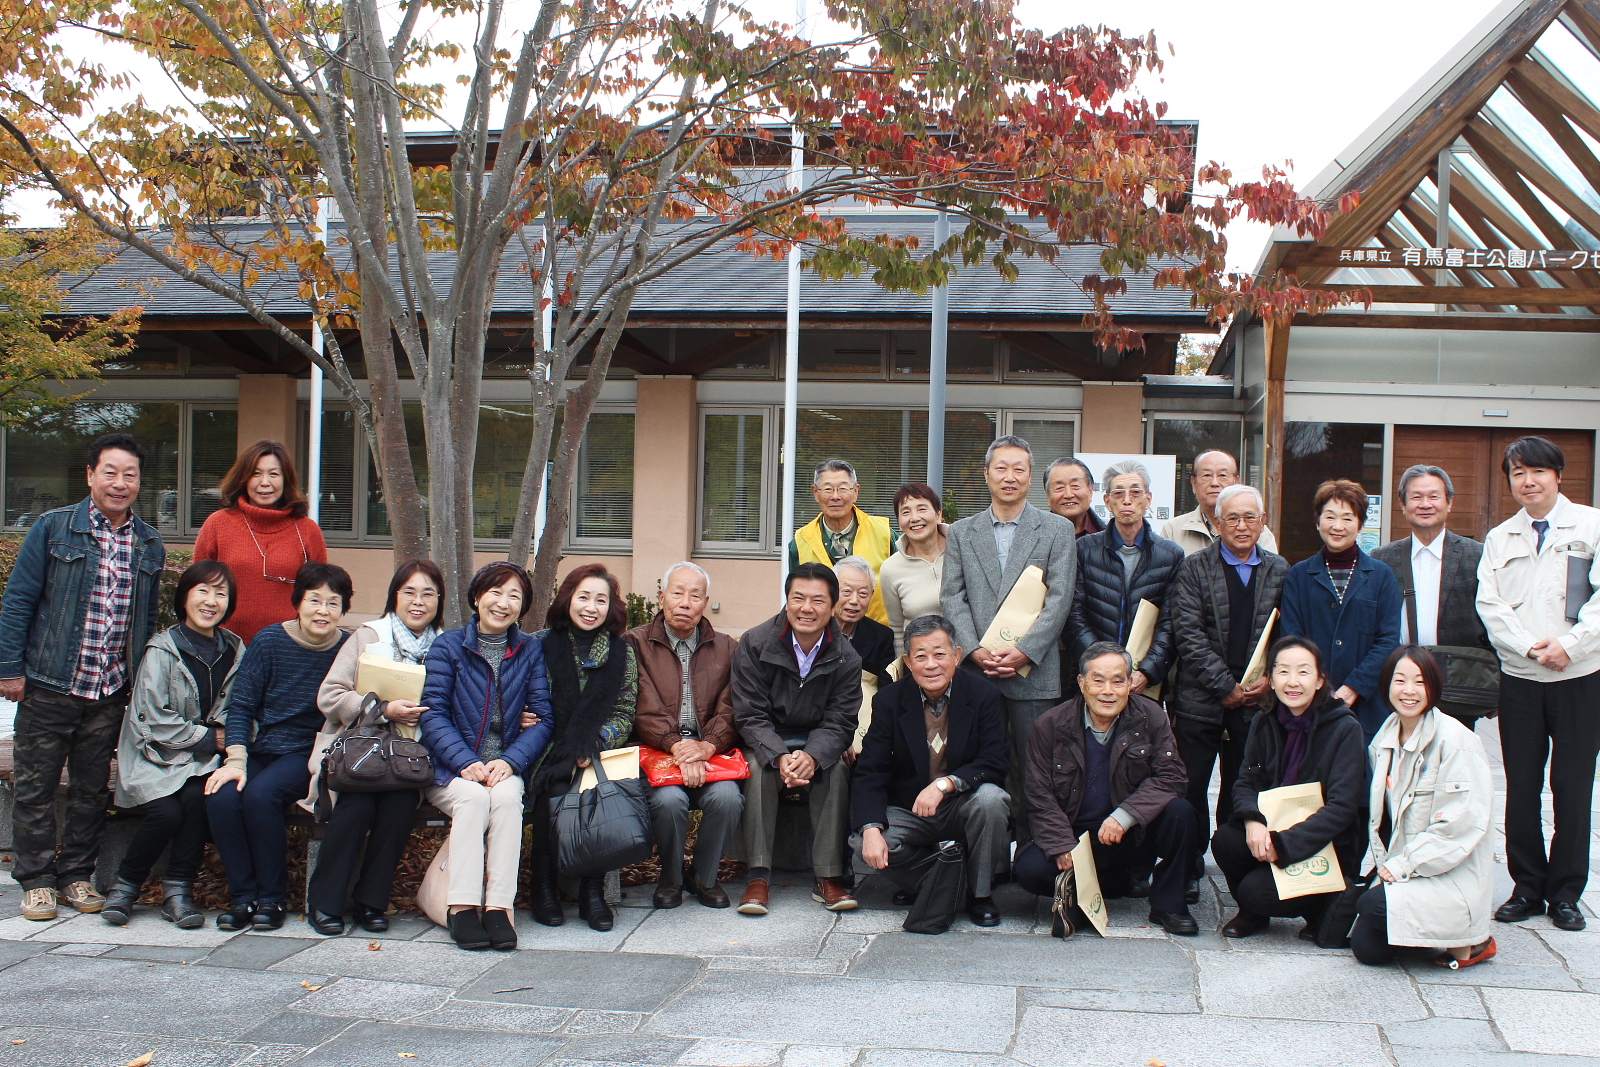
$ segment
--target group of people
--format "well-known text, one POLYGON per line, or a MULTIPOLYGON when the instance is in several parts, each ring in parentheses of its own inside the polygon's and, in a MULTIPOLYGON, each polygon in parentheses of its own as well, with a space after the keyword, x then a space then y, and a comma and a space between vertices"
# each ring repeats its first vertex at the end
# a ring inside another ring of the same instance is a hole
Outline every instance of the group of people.
POLYGON ((1106 896, 1148 897, 1152 923, 1192 936, 1207 843, 1238 908, 1221 933, 1249 937, 1278 917, 1304 917, 1303 937, 1324 939, 1342 900, 1357 895, 1349 943, 1369 963, 1418 947, 1459 968, 1493 957, 1491 786, 1483 745, 1449 700, 1437 648, 1467 646, 1498 653, 1512 895, 1493 915, 1506 922, 1548 911, 1556 926, 1581 929, 1600 692, 1600 513, 1560 494, 1561 452, 1536 436, 1509 445, 1503 466, 1521 510, 1480 544, 1446 530, 1454 489, 1442 468, 1411 467, 1396 489, 1412 534, 1370 555, 1357 545, 1368 497, 1355 481, 1327 481, 1312 502, 1322 550, 1292 567, 1275 551, 1260 493, 1239 481, 1235 458, 1213 450, 1194 460, 1195 511, 1153 529, 1150 472, 1135 459, 1096 474, 1069 457, 1043 471, 1049 511, 1028 503, 1035 462, 1026 440, 1001 436, 984 457, 989 507, 950 525, 931 486, 907 483, 894 497, 895 524, 859 509, 856 471, 838 458, 817 466, 813 487, 820 514, 792 539, 782 610, 734 639, 709 623, 710 575, 688 560, 663 575, 654 619, 631 630, 618 580, 597 563, 567 573, 536 633, 522 628, 536 591, 521 565, 493 561, 471 579, 466 625, 441 632, 446 579, 430 560, 412 560, 395 571, 381 617, 348 631, 352 578, 330 562, 283 445, 262 441, 238 457, 173 596, 178 626, 155 633, 165 548, 134 510, 145 453, 120 433, 90 446, 87 500, 42 516, 29 532, 0 606, 0 696, 20 701, 15 730, 15 871, 28 919, 55 918, 58 902, 126 924, 164 852, 160 914, 185 929, 203 923, 192 889, 209 839, 227 869, 232 905, 215 920, 225 930, 281 928, 288 898, 287 810, 298 801, 327 823, 306 894, 306 921, 320 934, 385 929, 395 870, 424 800, 449 816, 446 923, 461 948, 516 948, 512 908, 524 875, 538 922, 560 925, 564 890, 593 929, 613 925, 601 877, 564 880, 554 810, 601 753, 634 743, 664 753, 683 782, 647 788, 660 872, 652 904, 733 907, 718 875, 725 854, 748 865, 739 913, 769 913, 780 802, 800 794, 809 814, 813 899, 833 912, 855 908, 855 858, 886 875, 909 904, 929 856, 950 839, 963 843, 972 922, 999 924, 991 889, 1004 879, 1049 896, 1087 841, 1106 896), (426 788, 337 793, 318 784, 324 752, 339 734, 373 715, 426 746, 435 774, 426 788), (114 749, 116 805, 144 816, 106 897, 92 885, 114 749), (361 690, 361 662, 373 658, 424 667, 421 699, 382 702, 361 690), (1332 850, 1347 880, 1334 891, 1284 897, 1275 872, 1332 850), (1261 793, 1317 783, 1321 803, 1304 821, 1270 828, 1261 793), (1545 761, 1550 754, 1557 829, 1547 851, 1539 816, 1545 761), (1158 611, 1134 658, 1127 649, 1144 601, 1158 611), (1019 616, 1012 593, 1032 582, 1043 598, 1019 616), (55 789, 70 769, 64 825, 56 827, 55 789), (1219 761, 1222 779, 1213 825, 1208 786, 1219 761), (1109 516, 1103 524, 1089 507, 1098 486, 1109 516))

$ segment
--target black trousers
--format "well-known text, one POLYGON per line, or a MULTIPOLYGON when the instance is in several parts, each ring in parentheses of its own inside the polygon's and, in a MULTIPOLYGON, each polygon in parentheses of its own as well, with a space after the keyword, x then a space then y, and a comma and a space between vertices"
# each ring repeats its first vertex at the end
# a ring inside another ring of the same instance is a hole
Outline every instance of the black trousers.
POLYGON ((109 802, 110 767, 127 701, 127 690, 101 700, 91 700, 46 689, 30 682, 16 711, 14 741, 14 877, 25 889, 60 888, 92 877, 104 831, 109 802), (57 834, 56 799, 63 770, 69 774, 64 819, 57 834))
POLYGON ((1337 894, 1318 894, 1282 900, 1278 895, 1270 864, 1257 860, 1250 851, 1244 828, 1230 824, 1219 828, 1212 840, 1212 856, 1223 872, 1236 905, 1242 910, 1261 916, 1317 918, 1337 894))
POLYGON ((1551 682, 1538 682, 1501 674, 1499 725, 1507 784, 1505 829, 1509 872, 1515 882, 1515 894, 1537 901, 1577 903, 1585 888, 1588 874, 1592 802, 1597 754, 1600 750, 1600 671, 1587 676, 1551 682), (1554 809, 1554 829, 1547 855, 1541 816, 1541 799, 1547 758, 1554 809))
MULTIPOLYGON (((1179 797, 1172 799, 1155 819, 1134 840, 1136 827, 1117 845, 1103 845, 1096 836, 1092 843, 1096 869, 1103 887, 1126 877, 1128 872, 1147 868, 1155 862, 1149 898, 1150 908, 1176 914, 1186 913, 1185 885, 1196 848, 1194 811, 1186 799, 1179 797)), ((1040 896, 1052 895, 1059 871, 1055 858, 1046 854, 1035 844, 1030 844, 1019 853, 1013 863, 1014 878, 1025 890, 1040 896)))
POLYGON ((1387 933, 1385 884, 1379 881, 1361 895, 1358 902, 1357 918, 1351 934, 1351 949, 1357 960, 1367 964, 1380 965, 1392 962, 1396 957, 1396 947, 1388 942, 1387 933))
POLYGON ((396 867, 408 843, 420 797, 418 789, 368 793, 340 793, 322 839, 317 866, 307 882, 307 906, 328 914, 343 915, 347 898, 378 911, 387 911, 396 867), (359 856, 361 870, 355 871, 359 856))
POLYGON ((197 876, 204 857, 204 849, 209 833, 205 804, 204 786, 209 774, 191 776, 177 792, 146 803, 137 809, 143 816, 118 869, 118 880, 142 886, 169 843, 172 850, 163 879, 170 881, 193 881, 197 876))
POLYGON ((1180 756, 1186 766, 1189 784, 1187 798, 1196 815, 1198 845, 1191 877, 1203 877, 1205 844, 1211 837, 1209 790, 1213 767, 1220 757, 1221 778, 1215 818, 1218 827, 1227 825, 1233 812, 1232 791, 1242 765, 1250 725, 1259 709, 1252 705, 1236 708, 1224 708, 1222 723, 1203 722, 1179 713, 1172 724, 1180 756))

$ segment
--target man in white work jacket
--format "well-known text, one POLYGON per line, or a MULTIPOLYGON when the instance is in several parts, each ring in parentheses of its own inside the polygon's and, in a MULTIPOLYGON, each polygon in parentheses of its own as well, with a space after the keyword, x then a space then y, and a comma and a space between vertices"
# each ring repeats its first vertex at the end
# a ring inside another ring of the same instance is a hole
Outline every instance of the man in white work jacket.
POLYGON ((1600 739, 1600 563, 1595 557, 1600 538, 1600 510, 1572 502, 1559 491, 1565 456, 1545 437, 1523 437, 1507 446, 1502 466, 1521 510, 1488 533, 1479 567, 1478 609, 1502 665, 1499 720, 1507 785, 1506 824, 1508 866, 1515 883, 1513 894, 1495 913, 1495 920, 1515 923, 1548 910, 1552 924, 1563 930, 1582 930, 1586 923, 1579 905, 1589 867, 1590 810, 1600 739), (1547 758, 1554 801, 1554 833, 1546 853, 1541 817, 1541 795, 1547 758))

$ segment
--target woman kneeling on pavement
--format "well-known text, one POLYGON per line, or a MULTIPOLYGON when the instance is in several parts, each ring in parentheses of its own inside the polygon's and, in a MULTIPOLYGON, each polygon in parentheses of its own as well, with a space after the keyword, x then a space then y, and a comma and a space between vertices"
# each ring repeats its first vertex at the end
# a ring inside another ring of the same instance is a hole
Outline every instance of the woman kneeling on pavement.
POLYGON ((1370 858, 1378 877, 1361 896, 1351 942, 1356 959, 1369 964, 1391 963, 1399 946, 1445 951, 1434 957, 1437 964, 1455 970, 1494 958, 1498 947, 1488 932, 1493 908, 1492 777, 1482 743, 1471 729, 1437 709, 1444 678, 1436 658, 1424 648, 1412 645, 1396 648, 1382 668, 1391 713, 1371 745, 1372 771, 1369 832, 1370 858))
POLYGON ((1348 705, 1330 693, 1320 648, 1302 636, 1281 637, 1270 649, 1268 670, 1275 699, 1253 722, 1234 792, 1234 810, 1230 823, 1218 829, 1213 840, 1213 856, 1225 876, 1238 910, 1221 929, 1225 937, 1243 938, 1268 928, 1271 917, 1304 917, 1307 921, 1299 936, 1313 940, 1324 910, 1337 892, 1280 899, 1272 869, 1309 859, 1331 843, 1347 876, 1355 871, 1361 854, 1358 818, 1366 772, 1362 728, 1348 705), (1320 783, 1324 805, 1297 825, 1271 832, 1260 809, 1259 794, 1280 786, 1320 783))
POLYGON ((136 809, 144 816, 117 871, 117 882, 100 914, 113 925, 126 925, 144 884, 165 848, 172 847, 162 882, 161 915, 184 930, 198 928, 205 916, 193 901, 193 884, 201 866, 208 830, 204 797, 205 779, 221 765, 215 728, 225 724, 230 689, 244 651, 242 640, 222 627, 236 608, 235 578, 226 564, 209 560, 194 563, 179 576, 173 605, 181 623, 151 639, 140 665, 119 739, 115 802, 119 808, 136 809))

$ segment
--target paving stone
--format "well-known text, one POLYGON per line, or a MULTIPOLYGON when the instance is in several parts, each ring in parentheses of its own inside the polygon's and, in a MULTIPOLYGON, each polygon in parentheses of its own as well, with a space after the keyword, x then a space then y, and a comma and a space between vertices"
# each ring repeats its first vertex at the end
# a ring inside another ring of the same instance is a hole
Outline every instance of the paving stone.
POLYGON ((129 1033, 161 1034, 188 1039, 199 1034, 224 1042, 304 997, 303 975, 238 972, 219 982, 217 973, 198 968, 121 959, 39 956, 16 965, 5 973, 6 988, 28 990, 28 997, 0 1002, 0 1024, 90 1028, 129 1033))
POLYGON ((1183 1067, 1280 1067, 1287 1061, 1285 1050, 1297 1050, 1291 1061, 1313 1067, 1390 1067, 1375 1026, 1367 1025, 1208 1016, 1200 1024, 1191 1016, 1078 1011, 1035 1006, 1026 1010, 1011 1057, 1033 1067, 1099 1067, 1142 1064, 1154 1059, 1183 1067))
POLYGON ((288 1010, 272 1016, 241 1035, 241 1040, 256 1043, 266 1042, 303 1048, 318 1045, 353 1023, 351 1017, 333 1017, 300 1010, 288 1010))
POLYGON ((284 970, 450 986, 465 984, 495 966, 503 957, 501 953, 463 951, 452 946, 403 941, 381 941, 374 939, 343 937, 318 941, 267 968, 275 971, 284 970), (369 948, 374 943, 380 947, 376 950, 369 948))
POLYGON ((380 933, 373 933, 353 925, 345 936, 399 940, 411 940, 426 932, 438 928, 431 920, 422 915, 414 913, 395 913, 388 915, 390 930, 380 933))
POLYGON ((1590 930, 1579 932, 1560 931, 1552 928, 1539 931, 1540 940, 1564 962, 1567 970, 1573 977, 1583 979, 1600 979, 1600 930, 1590 930))
POLYGON ((1600 1047, 1600 994, 1494 988, 1482 990, 1491 1017, 1512 1050, 1561 1055, 1588 1055, 1600 1047))
POLYGON ((0 970, 9 967, 16 963, 48 951, 56 947, 54 943, 42 942, 0 940, 0 970))
POLYGON ((542 1063, 565 1043, 560 1038, 539 1034, 508 1034, 466 1029, 438 1028, 379 1022, 361 1021, 295 1062, 295 1067, 392 1067, 404 1063, 423 1066, 542 1063), (400 1059, 400 1053, 413 1053, 416 1059, 400 1059))
POLYGON ((210 922, 195 930, 181 930, 160 916, 154 909, 139 908, 127 926, 117 927, 107 922, 98 914, 75 915, 65 921, 52 924, 50 940, 63 942, 190 947, 210 947, 220 945, 238 935, 233 932, 219 930, 210 922))
POLYGON ((783 900, 769 915, 758 917, 742 915, 733 909, 680 908, 653 911, 627 939, 624 947, 631 952, 726 956, 789 957, 815 958, 821 950, 823 940, 835 927, 835 916, 808 899, 803 902, 783 900))
POLYGON ((858 978, 919 979, 929 975, 960 976, 961 981, 1005 986, 1030 985, 1193 994, 1194 972, 1190 958, 1171 940, 1113 940, 1084 935, 1066 943, 1044 935, 1005 941, 1003 950, 994 950, 975 937, 953 933, 936 936, 901 934, 879 936, 852 964, 850 974, 858 978))
POLYGON ((735 957, 708 957, 706 961, 708 969, 717 970, 772 971, 802 974, 828 974, 841 976, 847 973, 850 966, 850 959, 810 959, 758 957, 735 957))
POLYGON ((930 1052, 925 1050, 868 1049, 862 1063, 862 1067, 1015 1067, 1016 1061, 1006 1057, 963 1053, 930 1052))
POLYGON ((1099 1011, 1127 1011, 1169 1014, 1198 1014, 1200 1010, 1198 998, 1192 993, 1173 993, 1095 989, 1028 989, 1023 991, 1026 1004, 1099 1011))
POLYGON ((50 950, 51 954, 57 955, 84 956, 94 957, 103 955, 113 950, 116 946, 108 944, 80 944, 68 943, 59 945, 50 950))
POLYGON ((549 951, 516 952, 458 993, 458 999, 625 1011, 655 1011, 701 972, 702 961, 692 957, 627 953, 594 953, 549 951))
POLYGON ((871 936, 835 930, 826 937, 819 956, 823 958, 850 959, 859 954, 872 940, 871 936))
POLYGON ((438 1009, 416 1016, 409 1021, 414 1025, 436 1026, 531 1033, 549 1033, 560 1029, 573 1014, 570 1010, 513 1005, 504 1005, 473 1002, 448 1001, 438 1009))
POLYGON ((1505 1044, 1495 1035, 1488 1022, 1480 1020, 1441 1018, 1430 1018, 1417 1021, 1387 1024, 1381 1029, 1391 1045, 1432 1049, 1477 1052, 1505 1052, 1505 1044))
POLYGON ((687 1067, 774 1067, 784 1052, 781 1045, 714 1039, 696 1041, 676 1062, 687 1067))
POLYGON ((645 1023, 648 1031, 686 1036, 731 1037, 757 1041, 798 1041, 809 1044, 872 1045, 977 1052, 1002 1052, 1010 1040, 1015 1012, 1015 990, 929 980, 893 981, 752 972, 709 971, 645 1023), (872 1005, 873 1026, 861 1026, 862 1005, 872 1005))
POLYGON ((258 1046, 255 1053, 239 1063, 238 1067, 285 1067, 305 1054, 306 1050, 299 1046, 275 1045, 258 1046))
POLYGON ((1452 970, 1434 965, 1430 960, 1402 960, 1401 964, 1418 983, 1451 986, 1504 987, 1508 988, 1575 991, 1580 989, 1578 982, 1560 965, 1535 967, 1523 966, 1509 962, 1502 963, 1498 958, 1488 964, 1475 966, 1464 970, 1452 970))
MULTIPOLYGON (((0 1032, 0 1063, 8 1067, 58 1067, 84 1065, 123 1064, 147 1053, 154 1052, 153 1062, 163 1067, 232 1067, 256 1052, 254 1046, 220 1041, 190 1040, 173 1037, 38 1027, 9 1027, 0 1032), (24 1044, 12 1045, 14 1040, 22 1040, 24 1044)), ((297 1055, 305 1049, 295 1049, 297 1055)))
MULTIPOLYGON (((15 917, 0 920, 0 939, 9 940, 27 940, 64 924, 71 918, 79 917, 70 913, 68 908, 68 914, 62 914, 55 920, 38 921, 15 917)), ((102 926, 106 925, 103 920, 97 920, 102 926)))
POLYGON ((206 957, 211 950, 203 947, 187 948, 167 946, 155 946, 134 945, 130 946, 116 946, 104 955, 108 958, 132 959, 155 962, 184 963, 194 963, 206 957))
POLYGON ((242 934, 213 950, 200 962, 205 965, 253 970, 264 970, 273 964, 317 943, 313 940, 268 937, 252 934, 242 934))
POLYGON ((1233 952, 1225 955, 1207 953, 1198 957, 1200 992, 1207 1013, 1255 1018, 1278 1018, 1357 1023, 1397 1022, 1427 1017, 1427 1010, 1404 972, 1394 967, 1366 967, 1347 954, 1325 957, 1290 957, 1278 954, 1233 952))
POLYGON ((450 987, 398 982, 379 981, 357 978, 340 978, 313 992, 297 1005, 299 1009, 324 1015, 398 1021, 438 1008, 447 1000, 453 991, 450 987))
POLYGON ((672 1064, 695 1043, 689 1040, 651 1035, 621 1035, 591 1035, 574 1037, 560 1050, 559 1057, 589 1063, 672 1064))
POLYGON ((1504 1052, 1498 1053, 1489 1052, 1469 1053, 1454 1051, 1425 1050, 1400 1047, 1394 1047, 1392 1054, 1398 1067, 1600 1067, 1600 1058, 1538 1055, 1529 1053, 1504 1052))
MULTIPOLYGON (((647 909, 613 909, 615 918, 612 931, 594 931, 578 918, 574 906, 566 905, 566 920, 561 927, 549 927, 536 922, 527 911, 516 912, 516 925, 520 949, 607 952, 615 951, 651 912, 647 909)), ((425 930, 413 939, 419 942, 451 942, 448 930, 430 922, 425 930)))
POLYGON ((829 1046, 801 1045, 791 1045, 785 1051, 781 1067, 848 1067, 859 1058, 860 1050, 856 1048, 829 1046))
POLYGON ((1470 1019, 1488 1019, 1488 1012, 1475 988, 1432 985, 1420 985, 1419 991, 1424 1001, 1435 1016, 1440 1017, 1470 1019))
POLYGON ((581 1010, 574 1013, 564 1028, 567 1034, 585 1035, 627 1034, 637 1031, 646 1017, 644 1013, 636 1012, 593 1010, 581 1010))

